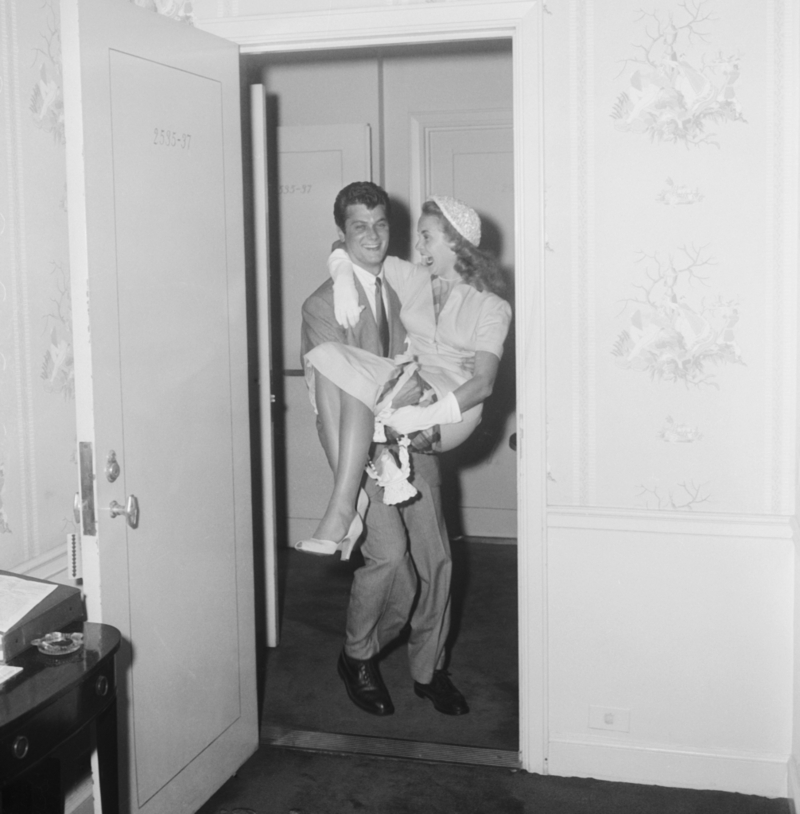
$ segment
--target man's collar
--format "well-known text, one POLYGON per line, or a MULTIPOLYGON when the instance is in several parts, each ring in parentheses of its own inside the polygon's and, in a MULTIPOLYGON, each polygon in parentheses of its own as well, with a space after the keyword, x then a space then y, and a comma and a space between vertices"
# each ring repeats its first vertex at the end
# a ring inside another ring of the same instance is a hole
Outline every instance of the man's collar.
POLYGON ((362 285, 366 285, 371 288, 374 284, 375 279, 378 275, 383 279, 383 267, 377 276, 357 264, 351 260, 355 275, 362 285))

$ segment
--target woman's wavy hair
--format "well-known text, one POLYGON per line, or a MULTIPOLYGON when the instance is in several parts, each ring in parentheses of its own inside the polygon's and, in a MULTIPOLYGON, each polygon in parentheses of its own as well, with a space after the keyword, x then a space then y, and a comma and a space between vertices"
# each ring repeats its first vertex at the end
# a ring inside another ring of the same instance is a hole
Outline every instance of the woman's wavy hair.
POLYGON ((468 241, 457 231, 434 201, 428 200, 422 204, 422 214, 436 217, 448 242, 456 255, 455 268, 464 281, 480 291, 487 290, 505 299, 508 295, 508 285, 502 272, 494 258, 468 241))

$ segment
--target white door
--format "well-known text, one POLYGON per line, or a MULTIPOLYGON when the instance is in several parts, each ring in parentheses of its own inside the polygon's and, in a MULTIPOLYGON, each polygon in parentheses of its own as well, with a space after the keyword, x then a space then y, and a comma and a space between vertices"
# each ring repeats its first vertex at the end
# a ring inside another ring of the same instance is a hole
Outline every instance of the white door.
POLYGON ((280 309, 283 316, 280 363, 284 374, 283 390, 284 404, 283 422, 288 542, 310 537, 322 516, 332 486, 332 476, 317 436, 314 416, 302 374, 300 352, 301 307, 304 300, 327 279, 326 259, 337 236, 333 215, 333 204, 339 190, 353 181, 371 180, 371 139, 369 126, 364 123, 323 126, 282 126, 277 128, 277 195, 280 255, 278 268, 272 273, 280 275, 280 309))
POLYGON ((238 48, 230 43, 136 7, 125 0, 62 0, 70 239, 79 447, 95 478, 83 468, 82 546, 89 617, 119 627, 126 643, 119 661, 123 765, 123 810, 170 814, 195 811, 257 748, 251 496, 240 133, 238 48), (112 501, 132 509, 138 500, 139 517, 113 516, 112 501), (105 466, 113 449, 120 471, 105 466))
MULTIPOLYGON (((482 219, 482 247, 496 257, 503 269, 512 274, 514 269, 514 171, 511 111, 493 110, 489 111, 453 111, 417 114, 412 121, 412 188, 419 204, 430 194, 449 195, 475 204, 482 219)), ((496 411, 487 415, 470 442, 447 456, 445 460, 457 472, 462 532, 467 536, 517 538, 517 462, 510 438, 516 431, 516 405, 514 361, 507 342, 507 352, 501 366, 493 395, 485 409, 496 411)))
POLYGON ((273 366, 269 268, 268 163, 267 157, 268 129, 266 95, 264 85, 252 85, 250 89, 251 141, 252 157, 254 243, 255 259, 258 374, 257 378, 259 411, 261 536, 263 551, 264 591, 265 603, 265 644, 270 647, 277 647, 280 638, 279 619, 275 497, 275 473, 272 404, 272 380, 273 366))

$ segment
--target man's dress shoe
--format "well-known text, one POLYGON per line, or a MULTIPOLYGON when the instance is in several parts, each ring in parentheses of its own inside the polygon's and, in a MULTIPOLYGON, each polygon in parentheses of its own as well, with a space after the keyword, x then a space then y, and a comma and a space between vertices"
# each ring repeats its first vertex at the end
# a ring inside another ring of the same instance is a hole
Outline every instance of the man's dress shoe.
POLYGON ((394 714, 394 708, 388 692, 380 675, 375 659, 361 660, 348 657, 343 649, 340 655, 337 667, 339 674, 345 685, 348 695, 355 705, 368 713, 381 716, 394 714))
POLYGON ((435 670, 431 683, 425 684, 414 681, 414 690, 417 696, 430 699, 433 703, 435 709, 443 714, 452 715, 462 715, 469 712, 469 708, 463 695, 453 684, 446 670, 435 670))

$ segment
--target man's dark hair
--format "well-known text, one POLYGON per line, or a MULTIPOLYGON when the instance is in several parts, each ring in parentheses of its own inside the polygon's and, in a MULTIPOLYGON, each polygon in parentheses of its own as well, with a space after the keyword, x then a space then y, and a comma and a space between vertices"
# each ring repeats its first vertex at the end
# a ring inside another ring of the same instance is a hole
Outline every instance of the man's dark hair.
POLYGON ((380 186, 368 181, 350 183, 337 194, 333 210, 335 223, 341 230, 345 230, 347 207, 351 205, 362 204, 370 210, 383 205, 387 220, 390 215, 390 205, 387 193, 380 186))

